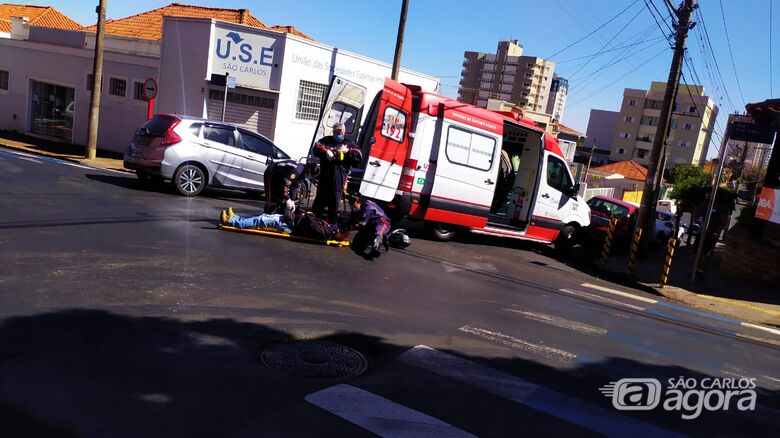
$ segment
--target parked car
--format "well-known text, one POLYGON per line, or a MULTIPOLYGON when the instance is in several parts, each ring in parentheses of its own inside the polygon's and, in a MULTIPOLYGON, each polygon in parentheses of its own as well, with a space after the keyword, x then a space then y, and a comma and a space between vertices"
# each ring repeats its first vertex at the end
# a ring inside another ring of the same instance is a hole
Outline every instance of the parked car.
POLYGON ((677 206, 674 200, 665 199, 657 200, 656 211, 665 211, 671 213, 671 215, 675 215, 677 212, 677 206))
POLYGON ((614 216, 618 218, 618 222, 614 237, 613 248, 618 247, 627 246, 630 241, 639 208, 635 205, 618 199, 600 195, 598 195, 587 201, 591 211, 591 222, 586 237, 589 242, 599 244, 603 242, 608 232, 610 218, 614 216))
POLYGON ((137 130, 124 156, 124 167, 135 170, 140 182, 150 186, 168 179, 179 193, 185 196, 195 196, 208 186, 255 191, 264 191, 264 172, 270 159, 289 159, 289 155, 264 136, 235 125, 184 116, 158 114, 137 130))
MULTIPOLYGON (((676 220, 675 215, 668 211, 657 210, 656 215, 653 233, 652 241, 659 243, 666 243, 671 235, 674 233, 676 220)), ((677 238, 679 242, 682 236, 686 231, 686 227, 682 223, 677 231, 677 238)))

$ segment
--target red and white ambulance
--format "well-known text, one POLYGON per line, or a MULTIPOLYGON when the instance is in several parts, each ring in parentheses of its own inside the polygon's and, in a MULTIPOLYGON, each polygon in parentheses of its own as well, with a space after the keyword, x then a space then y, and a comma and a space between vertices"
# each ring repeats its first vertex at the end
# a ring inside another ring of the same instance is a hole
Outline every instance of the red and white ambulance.
POLYGON ((441 240, 450 240, 460 229, 482 234, 552 243, 565 252, 571 248, 580 230, 590 224, 590 209, 578 194, 579 184, 574 181, 556 140, 529 120, 511 114, 491 111, 422 90, 418 87, 386 79, 383 90, 376 95, 361 126, 365 88, 336 76, 329 90, 315 138, 330 134, 330 127, 340 120, 346 124, 347 138, 353 139, 363 151, 363 163, 352 172, 362 174, 360 193, 383 203, 394 217, 406 216, 413 220, 424 221, 435 237, 441 240))

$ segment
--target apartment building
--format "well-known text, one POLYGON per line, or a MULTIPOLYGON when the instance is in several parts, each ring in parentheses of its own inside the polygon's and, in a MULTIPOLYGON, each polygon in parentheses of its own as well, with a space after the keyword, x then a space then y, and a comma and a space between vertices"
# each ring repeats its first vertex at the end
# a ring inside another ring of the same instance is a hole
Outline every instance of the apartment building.
MULTIPOLYGON (((666 87, 666 82, 652 82, 649 90, 631 89, 624 89, 623 100, 611 142, 610 161, 633 160, 643 165, 648 165, 660 118, 662 104, 666 87)), ((667 147, 668 165, 683 163, 700 165, 704 163, 718 111, 718 107, 712 99, 704 94, 704 86, 680 84, 673 110, 667 147)))
POLYGON ((553 120, 558 121, 562 119, 568 91, 568 80, 557 75, 558 74, 553 74, 547 107, 545 112, 551 115, 553 120))
POLYGON ((526 110, 542 113, 546 113, 556 64, 538 57, 523 55, 523 48, 517 40, 499 41, 496 54, 469 51, 465 52, 459 90, 458 100, 486 108, 489 99, 497 99, 515 104, 526 110))

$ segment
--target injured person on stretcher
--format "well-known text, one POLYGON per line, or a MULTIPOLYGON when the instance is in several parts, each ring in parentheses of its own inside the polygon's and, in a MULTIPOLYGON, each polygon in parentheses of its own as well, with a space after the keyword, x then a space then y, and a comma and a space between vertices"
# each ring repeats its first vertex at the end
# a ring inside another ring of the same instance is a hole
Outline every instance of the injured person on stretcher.
POLYGON ((351 244, 354 251, 368 259, 379 257, 381 247, 387 251, 389 247, 404 248, 408 246, 410 241, 404 230, 400 229, 391 232, 391 223, 380 206, 357 193, 350 196, 349 203, 352 208, 352 213, 348 220, 333 224, 308 212, 287 209, 284 214, 263 214, 255 216, 240 216, 235 214, 231 208, 222 211, 220 215, 220 226, 227 228, 258 230, 328 243, 328 244, 340 242, 346 246, 350 230, 359 230, 351 244))
POLYGON ((220 225, 244 229, 258 229, 289 234, 293 236, 322 241, 337 240, 342 241, 348 239, 348 233, 340 231, 336 224, 330 224, 324 220, 317 218, 311 213, 298 210, 284 214, 263 214, 255 216, 237 216, 230 207, 220 213, 220 225))

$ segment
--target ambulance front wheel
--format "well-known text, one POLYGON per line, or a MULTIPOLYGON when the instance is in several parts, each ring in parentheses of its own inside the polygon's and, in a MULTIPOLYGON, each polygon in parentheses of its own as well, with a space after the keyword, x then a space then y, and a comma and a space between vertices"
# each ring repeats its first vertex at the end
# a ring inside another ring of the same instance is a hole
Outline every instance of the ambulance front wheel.
POLYGON ((457 235, 458 229, 455 225, 437 222, 426 222, 426 228, 429 233, 435 240, 442 241, 450 241, 457 235))
POLYGON ((565 256, 570 255, 578 238, 577 233, 577 228, 572 225, 566 225, 561 230, 554 244, 556 250, 560 255, 565 256))

